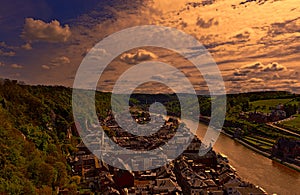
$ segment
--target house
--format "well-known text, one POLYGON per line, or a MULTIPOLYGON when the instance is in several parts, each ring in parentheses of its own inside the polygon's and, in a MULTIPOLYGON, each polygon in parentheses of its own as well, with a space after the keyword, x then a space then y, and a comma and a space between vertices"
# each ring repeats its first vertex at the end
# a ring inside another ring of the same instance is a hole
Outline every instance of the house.
POLYGON ((299 158, 300 154, 300 141, 298 140, 288 139, 284 138, 280 138, 274 146, 273 145, 272 151, 272 155, 276 157, 278 157, 284 160, 292 162, 300 166, 300 162, 296 159, 299 158))
POLYGON ((265 123, 269 122, 270 118, 269 120, 269 114, 267 114, 260 112, 250 112, 249 111, 247 120, 252 122, 261 123, 265 123))
POLYGON ((134 186, 134 177, 133 173, 130 172, 126 170, 116 170, 114 173, 113 179, 116 184, 119 188, 129 188, 134 186))
POLYGON ((272 111, 270 115, 270 121, 277 121, 285 119, 286 117, 287 116, 285 111, 280 109, 275 109, 277 110, 272 110, 272 111))
POLYGON ((235 180, 233 180, 224 185, 224 189, 228 195, 265 195, 267 194, 262 188, 255 186, 252 184, 239 181, 235 180))
POLYGON ((180 186, 177 183, 175 179, 175 181, 170 178, 163 178, 161 179, 156 179, 155 182, 152 193, 155 194, 167 193, 169 194, 177 192, 180 193, 182 191, 180 186))
POLYGON ((90 150, 86 147, 84 143, 82 141, 75 147, 77 148, 79 153, 87 154, 87 155, 91 154, 90 150))

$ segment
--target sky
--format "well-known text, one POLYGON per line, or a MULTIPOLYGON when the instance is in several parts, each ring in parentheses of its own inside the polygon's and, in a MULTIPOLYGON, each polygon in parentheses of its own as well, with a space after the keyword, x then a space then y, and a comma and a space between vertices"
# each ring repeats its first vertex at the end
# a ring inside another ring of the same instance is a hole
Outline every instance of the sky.
MULTIPOLYGON (((109 35, 127 28, 142 25, 156 25, 175 28, 196 38, 207 49, 218 66, 224 81, 227 93, 274 90, 283 90, 295 93, 300 93, 300 62, 300 0, 156 0, 58 0, 23 1, 11 0, 0 0, 0 78, 6 78, 20 80, 28 84, 55 85, 61 85, 72 87, 77 70, 87 53, 99 42, 109 35)), ((122 74, 131 67, 148 60, 155 60, 170 64, 179 69, 191 82, 198 93, 204 93, 208 90, 204 78, 191 63, 177 54, 168 50, 149 47, 145 47, 126 51, 111 62, 99 80, 97 89, 105 91, 111 91, 115 83, 122 74)), ((142 88, 154 93, 163 92, 166 87, 146 82, 142 88)), ((167 78, 176 81, 179 74, 163 72, 153 77, 157 78, 167 78)), ((118 42, 114 47, 118 47, 118 42)))

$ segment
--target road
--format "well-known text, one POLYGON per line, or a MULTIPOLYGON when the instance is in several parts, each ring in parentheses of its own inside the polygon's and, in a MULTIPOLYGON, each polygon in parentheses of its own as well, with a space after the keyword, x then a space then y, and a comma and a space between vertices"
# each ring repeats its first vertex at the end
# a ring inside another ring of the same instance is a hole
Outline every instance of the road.
POLYGON ((291 131, 277 126, 273 123, 267 123, 268 126, 275 128, 281 131, 283 131, 290 134, 295 136, 300 137, 300 134, 296 133, 291 131))

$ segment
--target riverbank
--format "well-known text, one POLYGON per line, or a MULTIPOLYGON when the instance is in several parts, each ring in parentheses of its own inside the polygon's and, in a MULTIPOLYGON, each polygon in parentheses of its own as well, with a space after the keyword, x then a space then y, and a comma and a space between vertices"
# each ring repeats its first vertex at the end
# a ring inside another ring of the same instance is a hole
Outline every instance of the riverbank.
POLYGON ((222 129, 221 133, 233 139, 242 145, 261 155, 270 159, 279 163, 297 171, 300 172, 300 167, 296 165, 286 162, 285 162, 278 158, 274 157, 269 153, 263 151, 247 143, 240 139, 236 138, 235 138, 231 135, 227 133, 223 130, 222 129))
POLYGON ((268 153, 258 149, 253 146, 252 146, 241 140, 236 138, 232 138, 232 135, 231 138, 248 148, 256 152, 261 155, 279 163, 286 166, 299 172, 300 172, 300 167, 296 165, 286 162, 285 162, 278 158, 274 157, 272 157, 272 155, 268 153))
POLYGON ((272 157, 270 156, 272 155, 268 153, 258 149, 259 148, 256 148, 253 146, 237 138, 232 138, 234 137, 224 132, 221 132, 225 135, 228 136, 233 139, 239 143, 252 150, 268 158, 272 157))
MULTIPOLYGON (((278 194, 282 195, 289 194, 294 194, 290 192, 296 192, 300 189, 293 184, 300 182, 300 172, 297 171, 262 155, 255 151, 238 142, 229 136, 221 133, 213 147, 216 152, 224 154, 228 158, 229 162, 236 170, 239 176, 245 180, 260 186, 268 192, 268 194, 278 194)), ((200 128, 204 132, 206 131, 205 126, 201 123, 200 128)))
MULTIPOLYGON (((263 156, 281 164, 287 167, 297 171, 300 172, 300 167, 296 165, 286 162, 285 162, 278 158, 272 156, 271 154, 261 150, 251 145, 240 139, 236 138, 235 138, 230 134, 226 133, 224 129, 222 129, 221 133, 229 137, 247 148, 263 156)), ((204 125, 209 125, 209 118, 206 118, 202 117, 199 119, 201 119, 199 123, 206 124, 204 125)))

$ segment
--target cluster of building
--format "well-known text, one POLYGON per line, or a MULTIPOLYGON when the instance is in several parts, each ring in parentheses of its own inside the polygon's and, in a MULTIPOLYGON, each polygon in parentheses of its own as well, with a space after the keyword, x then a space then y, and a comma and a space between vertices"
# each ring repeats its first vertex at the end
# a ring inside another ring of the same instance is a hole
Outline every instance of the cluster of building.
MULTIPOLYGON (((266 194, 262 189, 244 181, 236 175, 235 169, 228 164, 227 156, 215 153, 212 149, 203 156, 199 155, 199 150, 202 142, 195 136, 189 145, 178 158, 158 168, 152 169, 146 171, 128 171, 126 168, 126 163, 132 167, 144 165, 147 167, 161 162, 156 161, 162 157, 155 158, 155 156, 143 159, 136 159, 131 156, 129 160, 124 163, 124 169, 117 168, 109 165, 95 157, 85 145, 81 143, 77 146, 78 150, 75 156, 70 159, 69 163, 72 169, 72 175, 81 177, 81 188, 89 190, 98 194, 120 194, 125 195, 142 194, 160 194, 164 195, 175 194, 185 194, 189 195, 206 194, 266 194)), ((157 136, 150 135, 151 138, 138 138, 120 130, 112 118, 107 118, 102 125, 105 125, 113 129, 118 130, 114 140, 118 145, 132 149, 131 143, 134 148, 143 149, 147 149, 159 146, 154 144, 161 141, 158 136, 164 137, 161 139, 171 139, 167 134, 172 134, 180 124, 174 119, 169 119, 162 127, 157 136), (153 145, 146 144, 146 148, 141 147, 146 143, 150 143, 153 142, 153 145)), ((139 123, 148 120, 147 117, 142 118, 136 117, 139 123)), ((178 143, 186 141, 183 136, 178 138, 178 143)), ((118 153, 115 148, 111 148, 112 152, 118 153)), ((167 159, 169 154, 163 153, 167 159)), ((142 170, 146 167, 136 167, 142 170)), ((167 151, 172 153, 172 150, 167 151)))
MULTIPOLYGON (((131 116, 134 118, 135 122, 132 123, 132 118, 126 118, 121 115, 119 120, 125 121, 127 129, 131 129, 131 132, 125 131, 121 128, 118 125, 114 120, 110 120, 103 123, 102 126, 107 126, 111 130, 115 132, 116 136, 115 135, 116 141, 121 147, 129 149, 144 150, 151 150, 160 146, 173 137, 179 125, 178 119, 173 118, 169 118, 166 122, 162 116, 152 116, 150 124, 150 115, 142 114, 138 114, 136 113, 131 116), (141 132, 154 132, 148 136, 135 136, 141 134, 141 132), (162 121, 165 121, 159 126, 155 125, 162 121), (137 124, 145 124, 140 126, 137 124)), ((181 136, 184 137, 184 135, 181 136)))
MULTIPOLYGON (((159 168, 146 171, 129 171, 113 167, 100 160, 90 153, 82 142, 77 146, 78 151, 75 157, 69 162, 72 168, 73 176, 81 176, 81 188, 86 189, 99 194, 121 194, 125 195, 142 194, 160 194, 164 195, 173 194, 189 194, 193 195, 208 194, 266 194, 264 190, 247 182, 238 177, 233 167, 229 165, 226 155, 216 154, 212 149, 205 156, 199 156, 196 150, 188 149, 179 157, 175 160, 159 168)), ((197 146, 201 143, 197 138, 192 142, 197 146)))
MULTIPOLYGON (((157 165, 163 165, 169 159, 173 159, 181 154, 185 150, 185 146, 188 146, 192 140, 194 136, 184 124, 179 124, 178 120, 174 118, 169 118, 157 128, 158 131, 147 136, 136 136, 140 133, 139 131, 149 132, 155 128, 151 125, 146 125, 141 128, 138 127, 135 122, 131 124, 132 118, 122 118, 123 121, 127 122, 127 127, 131 129, 131 133, 124 131, 110 116, 100 124, 107 129, 113 131, 115 136, 112 137, 104 136, 103 132, 102 135, 90 134, 86 136, 85 140, 88 140, 88 148, 93 149, 92 152, 98 155, 104 155, 120 167, 127 169, 130 167, 135 170, 146 170, 150 168, 157 167, 157 165), (152 151, 141 157, 141 156, 139 151, 152 151), (110 156, 119 156, 116 158, 108 157, 110 156)), ((133 115, 134 120, 138 123, 144 123, 149 121, 149 116, 133 115)), ((151 117, 155 124, 157 120, 162 120, 162 116, 151 117)), ((90 130, 93 127, 89 127, 90 130)))
POLYGON ((243 119, 247 120, 251 122, 261 123, 265 123, 279 121, 284 119, 287 118, 287 114, 285 110, 284 111, 284 107, 281 103, 280 105, 277 105, 270 113, 256 112, 258 111, 245 113, 244 112, 240 114, 240 118, 243 119))
POLYGON ((300 140, 296 140, 284 138, 280 138, 272 148, 272 156, 277 157, 283 160, 294 164, 298 166, 300 166, 300 140))
POLYGON ((189 153, 184 153, 180 158, 175 161, 175 172, 178 179, 179 185, 182 186, 183 194, 197 195, 204 194, 259 194, 267 194, 264 190, 250 183, 244 181, 238 177, 234 168, 228 164, 228 161, 226 156, 220 154, 216 154, 212 149, 204 156, 200 156, 196 153, 193 154, 189 153))

